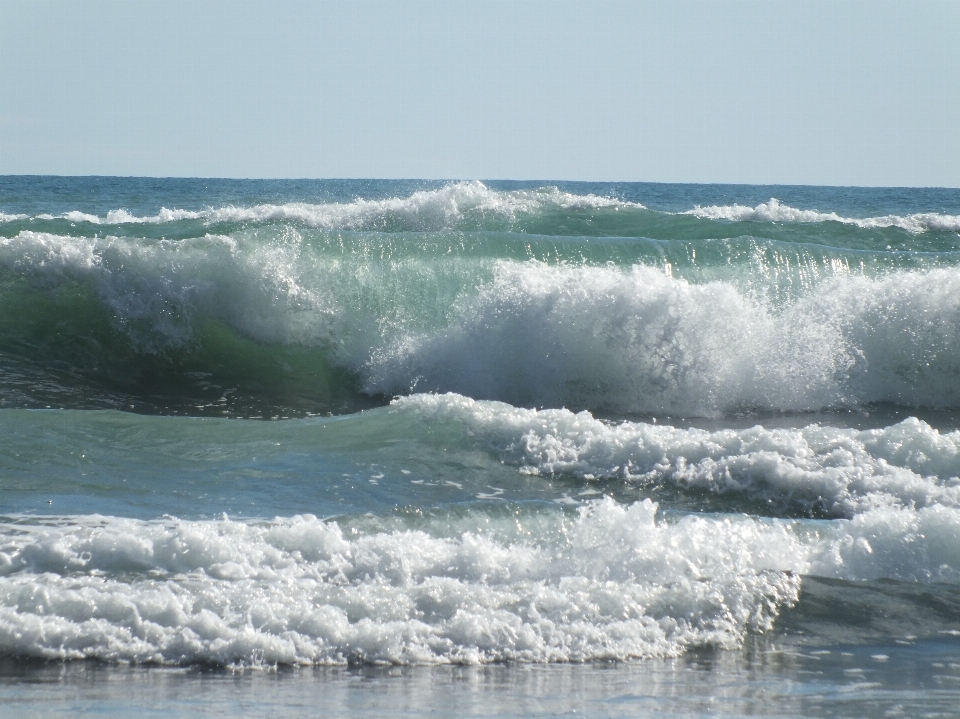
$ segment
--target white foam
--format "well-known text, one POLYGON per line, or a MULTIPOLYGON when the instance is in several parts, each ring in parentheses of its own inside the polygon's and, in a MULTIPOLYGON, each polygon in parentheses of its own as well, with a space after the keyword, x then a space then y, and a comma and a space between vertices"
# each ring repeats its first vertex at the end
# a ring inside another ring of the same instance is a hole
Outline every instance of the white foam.
POLYGON ((816 575, 855 581, 878 579, 894 579, 911 582, 960 582, 960 513, 955 507, 931 506, 917 510, 906 508, 890 508, 873 510, 826 528, 810 548, 808 572, 816 575))
POLYGON ((672 524, 656 519, 656 505, 646 501, 625 508, 608 499, 585 506, 576 517, 554 514, 448 526, 442 535, 415 530, 358 533, 309 516, 263 523, 163 521, 149 522, 99 517, 75 518, 58 526, 6 525, 0 538, 0 653, 30 656, 172 663, 271 664, 339 663, 350 660, 402 663, 517 661, 577 661, 675 655, 693 646, 738 644, 746 632, 768 630, 781 607, 796 600, 800 578, 778 567, 804 565, 805 551, 786 526, 740 518, 686 518, 672 524))
MULTIPOLYGON (((522 213, 533 213, 548 207, 576 210, 585 210, 609 207, 643 207, 637 204, 591 194, 578 195, 561 191, 554 186, 529 190, 499 191, 488 188, 479 181, 451 183, 439 189, 414 192, 406 197, 319 204, 303 202, 276 204, 261 204, 248 207, 227 206, 196 211, 192 210, 161 208, 157 215, 137 216, 122 208, 109 211, 104 218, 77 211, 68 212, 60 216, 71 221, 110 225, 138 223, 157 224, 198 218, 209 224, 225 222, 237 223, 290 222, 326 229, 357 230, 403 229, 412 230, 438 230, 454 226, 468 215, 490 215, 510 220, 522 213)), ((37 219, 54 219, 53 215, 40 215, 37 219)))
POLYGON ((939 231, 960 231, 960 216, 935 213, 915 213, 905 216, 891 215, 863 218, 854 218, 841 216, 834 212, 822 212, 814 210, 803 210, 781 204, 777 199, 773 198, 767 202, 753 207, 737 204, 729 205, 697 206, 693 209, 682 213, 713 220, 805 223, 837 222, 867 229, 895 227, 917 234, 930 230, 939 231))
POLYGON ((23 214, 11 214, 0 212, 0 223, 3 223, 17 221, 26 219, 30 216, 23 214))
POLYGON ((452 392, 524 406, 573 406, 613 412, 713 416, 744 409, 809 410, 884 402, 939 408, 960 408, 960 347, 954 338, 960 323, 960 270, 896 271, 873 278, 840 270, 813 283, 803 295, 777 306, 730 281, 694 284, 655 267, 576 266, 473 258, 447 259, 401 253, 385 258, 311 245, 289 226, 264 239, 259 230, 173 241, 111 237, 73 237, 28 231, 0 240, 0 265, 44 287, 78 280, 94 290, 125 332, 147 351, 190 340, 195 322, 214 318, 259 341, 335 348, 337 362, 359 375, 367 392, 394 395, 413 391, 452 392))
POLYGON ((12 238, 0 238, 0 266, 17 271, 42 286, 51 286, 67 281, 80 281, 91 286, 114 315, 116 322, 146 352, 183 344, 192 338, 193 322, 210 318, 223 320, 243 333, 262 341, 324 345, 330 344, 331 297, 323 291, 322 276, 314 289, 303 283, 297 263, 300 252, 300 237, 292 232, 285 241, 269 245, 245 244, 229 237, 212 235, 177 241, 155 241, 113 237, 93 238, 24 231, 12 238))
POLYGON ((778 309, 726 282, 693 284, 652 267, 576 267, 500 261, 492 281, 483 285, 477 295, 461 302, 447 328, 429 333, 403 333, 374 350, 366 368, 368 389, 393 395, 414 391, 452 392, 528 406, 578 406, 617 412, 689 415, 713 415, 745 408, 805 410, 889 401, 915 406, 960 407, 960 349, 951 338, 960 322, 960 273, 955 269, 895 273, 875 278, 842 273, 819 283, 813 291, 778 309))
POLYGON ((100 219, 98 216, 78 211, 71 211, 62 215, 62 218, 75 223, 84 222, 95 224, 100 224, 100 219))
POLYGON ((528 410, 497 402, 478 401, 455 394, 438 395, 420 394, 394 400, 393 405, 403 411, 411 411, 430 421, 461 423, 474 437, 526 474, 570 474, 587 479, 620 478, 643 484, 663 484, 718 493, 735 493, 780 508, 818 509, 843 518, 878 507, 960 506, 960 431, 943 434, 914 417, 887 428, 861 431, 812 425, 802 429, 728 429, 710 431, 639 422, 603 423, 586 412, 575 414, 567 410, 528 410))
POLYGON ((202 219, 206 213, 186 210, 161 208, 156 216, 137 216, 124 209, 112 210, 108 212, 104 221, 105 224, 156 224, 191 219, 202 219))
POLYGON ((494 280, 481 287, 479 294, 461 305, 451 326, 427 335, 405 335, 375 351, 368 367, 368 389, 393 394, 408 391, 452 391, 479 398, 504 400, 516 405, 557 406, 573 405, 621 411, 666 411, 707 414, 739 404, 789 406, 842 402, 835 379, 852 363, 832 326, 807 324, 783 326, 768 309, 742 295, 733 285, 724 283, 696 285, 677 280, 657 268, 572 267, 530 263, 499 262, 494 280), (752 376, 766 369, 777 373, 776 379, 752 376), (796 381, 784 384, 780 376, 796 372, 796 381))
POLYGON ((858 581, 885 578, 916 582, 960 582, 960 510, 946 507, 874 509, 847 521, 764 520, 742 516, 692 515, 665 520, 648 499, 625 507, 607 498, 583 505, 576 516, 555 511, 504 517, 460 514, 418 529, 386 530, 321 521, 310 515, 259 522, 162 520, 150 522, 95 516, 0 525, 0 653, 44 658, 175 663, 211 662, 225 665, 324 664, 352 661, 399 663, 448 663, 588 661, 676 655, 695 646, 735 647, 747 633, 769 631, 781 609, 797 601, 803 574, 858 581))

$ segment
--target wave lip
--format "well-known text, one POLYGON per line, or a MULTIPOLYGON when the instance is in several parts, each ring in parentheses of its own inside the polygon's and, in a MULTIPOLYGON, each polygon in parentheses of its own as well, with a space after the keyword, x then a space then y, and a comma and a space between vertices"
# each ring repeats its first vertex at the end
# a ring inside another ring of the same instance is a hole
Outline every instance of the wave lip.
POLYGON ((852 517, 875 508, 960 507, 960 430, 943 434, 914 417, 888 428, 860 431, 811 425, 802 429, 701 430, 634 422, 611 425, 595 419, 587 412, 524 409, 497 402, 484 402, 453 394, 440 395, 420 394, 394 400, 393 406, 432 421, 460 423, 479 440, 526 474, 571 474, 588 480, 616 478, 647 485, 668 484, 681 488, 736 495, 784 509, 816 510, 837 517, 852 517))
POLYGON ((692 215, 703 219, 722 220, 737 222, 748 221, 798 223, 812 223, 835 222, 859 227, 865 229, 895 227, 917 234, 927 231, 960 231, 960 216, 935 213, 916 213, 905 216, 891 215, 863 218, 843 217, 834 212, 822 212, 814 210, 803 210, 782 204, 774 197, 767 202, 753 207, 736 204, 732 205, 696 207, 681 214, 692 215))

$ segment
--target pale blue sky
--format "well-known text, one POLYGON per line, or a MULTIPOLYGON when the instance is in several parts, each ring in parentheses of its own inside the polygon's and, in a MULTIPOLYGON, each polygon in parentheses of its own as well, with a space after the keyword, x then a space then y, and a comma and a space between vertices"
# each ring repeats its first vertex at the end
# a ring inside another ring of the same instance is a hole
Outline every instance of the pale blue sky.
POLYGON ((0 0, 0 174, 93 174, 165 176, 459 178, 960 186, 960 0, 925 2, 683 2, 493 2, 399 2, 0 0))

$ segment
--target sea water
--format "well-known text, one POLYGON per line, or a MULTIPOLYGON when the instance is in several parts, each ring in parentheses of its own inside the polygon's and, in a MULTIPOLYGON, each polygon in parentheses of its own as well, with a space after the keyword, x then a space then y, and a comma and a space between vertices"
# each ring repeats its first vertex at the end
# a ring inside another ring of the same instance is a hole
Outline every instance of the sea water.
POLYGON ((957 715, 960 690, 960 190, 517 182, 291 181, 4 177, 0 190, 0 698, 23 715, 130 707, 163 715, 326 712, 360 716, 501 715, 957 715))

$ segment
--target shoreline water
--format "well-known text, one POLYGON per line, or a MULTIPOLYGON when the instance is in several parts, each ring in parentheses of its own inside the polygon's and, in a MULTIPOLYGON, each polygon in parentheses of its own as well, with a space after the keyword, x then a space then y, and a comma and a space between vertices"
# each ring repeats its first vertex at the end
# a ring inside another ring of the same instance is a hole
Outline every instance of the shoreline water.
POLYGON ((654 659, 625 664, 452 666, 436 667, 346 667, 235 671, 213 668, 169 669, 103 665, 98 663, 25 665, 0 670, 0 700, 19 717, 50 716, 124 711, 134 704, 141 715, 170 717, 271 715, 300 716, 308 712, 351 717, 447 715, 488 717, 574 716, 583 717, 734 716, 793 717, 822 716, 954 716, 960 696, 960 645, 954 638, 902 644, 806 646, 776 645, 776 641, 759 642, 759 646, 732 651, 702 651, 671 659, 654 659))

